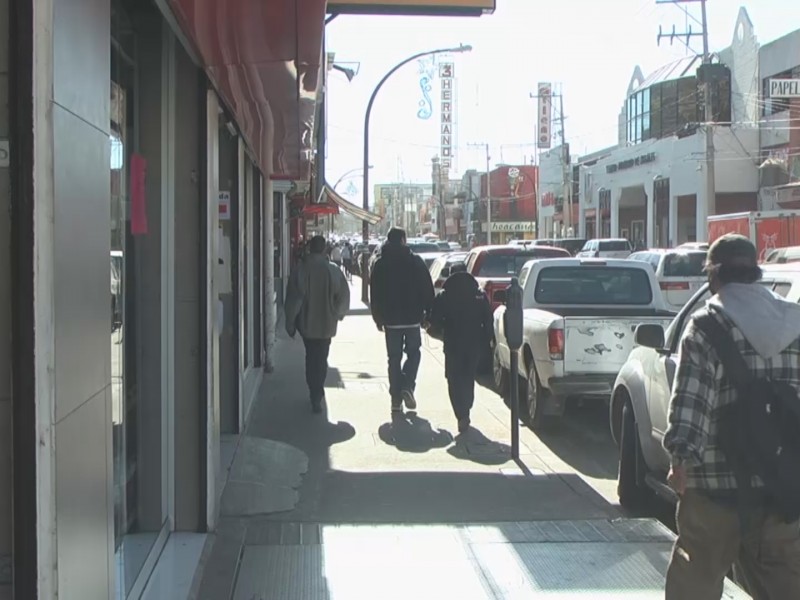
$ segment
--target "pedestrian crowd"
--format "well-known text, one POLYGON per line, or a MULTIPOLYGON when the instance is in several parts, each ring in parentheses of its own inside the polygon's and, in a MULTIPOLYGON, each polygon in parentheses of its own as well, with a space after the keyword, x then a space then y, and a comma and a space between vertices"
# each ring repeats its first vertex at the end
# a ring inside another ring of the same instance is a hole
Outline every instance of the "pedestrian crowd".
MULTIPOLYGON (((666 578, 666 600, 720 600, 726 576, 733 575, 756 600, 800 600, 800 305, 789 301, 759 283, 762 275, 755 246, 745 236, 725 235, 709 247, 706 264, 710 298, 702 309, 691 315, 680 339, 664 444, 672 459, 667 481, 678 496, 677 533, 666 578)), ((491 306, 474 277, 462 269, 454 269, 437 297, 426 264, 407 247, 405 231, 395 228, 390 231, 370 276, 370 308, 376 328, 385 335, 391 412, 417 409, 416 380, 421 358, 421 330, 443 341, 449 397, 460 434, 468 431, 474 398, 474 384, 481 357, 494 340, 491 306)), ((300 332, 306 347, 306 375, 314 412, 321 412, 329 345, 349 307, 349 287, 339 266, 351 255, 334 246, 328 261, 325 239, 318 237, 310 241, 311 252, 292 274, 286 301, 287 333, 300 332)))

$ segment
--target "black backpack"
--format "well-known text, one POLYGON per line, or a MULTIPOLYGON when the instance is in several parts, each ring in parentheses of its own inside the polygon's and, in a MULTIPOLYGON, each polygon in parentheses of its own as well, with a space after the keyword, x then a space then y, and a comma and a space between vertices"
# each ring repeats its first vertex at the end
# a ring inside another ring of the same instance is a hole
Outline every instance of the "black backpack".
POLYGON ((707 312, 695 318, 695 323, 706 335, 721 360, 725 376, 736 389, 736 400, 721 410, 719 426, 719 446, 735 475, 738 489, 740 510, 747 510, 752 490, 752 478, 757 475, 763 482, 770 502, 775 510, 790 523, 800 518, 800 398, 795 388, 786 383, 763 378, 756 378, 738 350, 731 335, 712 314, 707 312))

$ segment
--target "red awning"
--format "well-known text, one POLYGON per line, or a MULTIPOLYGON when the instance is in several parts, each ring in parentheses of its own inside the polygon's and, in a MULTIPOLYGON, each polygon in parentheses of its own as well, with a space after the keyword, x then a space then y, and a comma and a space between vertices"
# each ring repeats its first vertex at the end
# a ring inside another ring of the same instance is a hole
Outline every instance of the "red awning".
POLYGON ((173 11, 181 27, 194 44, 207 73, 235 118, 249 146, 257 158, 264 173, 282 178, 308 181, 314 138, 313 132, 317 95, 321 83, 322 47, 326 6, 326 0, 170 0, 173 11))

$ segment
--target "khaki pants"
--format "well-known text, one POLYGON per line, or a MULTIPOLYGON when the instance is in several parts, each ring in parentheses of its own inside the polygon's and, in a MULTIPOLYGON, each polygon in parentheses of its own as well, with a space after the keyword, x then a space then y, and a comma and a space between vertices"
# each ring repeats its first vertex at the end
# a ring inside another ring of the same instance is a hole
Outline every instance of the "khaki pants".
POLYGON ((735 563, 736 575, 747 585, 754 600, 787 600, 800 598, 800 523, 789 524, 763 510, 752 512, 747 533, 742 534, 738 510, 714 502, 697 491, 687 490, 679 502, 677 512, 678 538, 674 546, 666 580, 666 600, 719 600, 722 594, 724 578, 735 563))

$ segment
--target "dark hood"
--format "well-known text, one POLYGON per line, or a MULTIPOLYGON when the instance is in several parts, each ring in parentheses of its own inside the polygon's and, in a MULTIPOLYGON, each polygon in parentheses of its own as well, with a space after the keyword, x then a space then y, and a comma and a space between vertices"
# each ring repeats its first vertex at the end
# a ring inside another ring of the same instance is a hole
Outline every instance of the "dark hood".
POLYGON ((382 247, 380 256, 389 258, 390 259, 395 259, 399 257, 409 256, 411 254, 411 250, 405 245, 394 243, 385 243, 382 247))
POLYGON ((464 295, 469 295, 474 296, 479 290, 479 286, 477 281, 469 272, 457 272, 447 278, 444 284, 443 289, 448 292, 459 296, 464 295))

